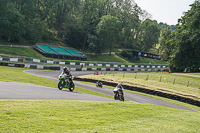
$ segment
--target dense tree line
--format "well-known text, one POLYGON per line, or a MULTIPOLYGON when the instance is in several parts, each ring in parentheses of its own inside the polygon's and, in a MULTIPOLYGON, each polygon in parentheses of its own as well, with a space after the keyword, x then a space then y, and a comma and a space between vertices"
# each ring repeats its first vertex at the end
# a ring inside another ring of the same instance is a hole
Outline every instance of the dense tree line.
POLYGON ((97 54, 100 54, 105 51, 113 51, 114 48, 132 49, 140 51, 147 52, 158 43, 159 45, 159 50, 160 54, 164 60, 169 60, 171 70, 176 71, 183 71, 186 67, 193 71, 199 71, 200 65, 200 38, 199 40, 200 32, 200 2, 197 0, 191 5, 191 9, 185 13, 183 17, 179 19, 176 27, 161 23, 157 24, 157 22, 150 19, 151 15, 147 12, 143 10, 132 0, 0 0, 0 41, 15 42, 26 42, 30 43, 43 42, 62 42, 67 46, 71 46, 82 50, 89 49, 97 54))
POLYGON ((170 67, 172 71, 177 71, 181 72, 187 69, 187 70, 195 72, 200 71, 200 1, 196 0, 193 4, 189 5, 192 7, 189 11, 185 12, 183 18, 179 19, 175 31, 171 30, 169 27, 165 28, 163 27, 161 31, 160 42, 160 53, 164 59, 169 59, 170 63, 170 67))
POLYGON ((156 21, 149 19, 149 14, 141 9, 133 0, 0 0, 0 39, 10 42, 33 42, 31 43, 40 42, 50 42, 48 41, 62 42, 65 44, 82 50, 89 49, 98 54, 103 52, 106 50, 112 51, 115 46, 130 49, 135 49, 143 51, 147 51, 154 46, 158 42, 158 38, 160 34, 160 30, 156 21))

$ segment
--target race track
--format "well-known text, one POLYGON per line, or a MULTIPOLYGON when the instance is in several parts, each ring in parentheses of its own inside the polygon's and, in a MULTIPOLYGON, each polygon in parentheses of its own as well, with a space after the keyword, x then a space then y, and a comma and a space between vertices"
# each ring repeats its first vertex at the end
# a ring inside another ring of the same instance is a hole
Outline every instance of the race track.
MULTIPOLYGON (((126 100, 133 102, 147 104, 151 104, 163 106, 175 108, 181 109, 185 110, 196 111, 185 107, 174 104, 160 100, 148 97, 145 96, 132 93, 124 92, 125 97, 125 101, 126 100)), ((105 88, 99 88, 95 86, 81 83, 77 82, 75 82, 75 86, 97 92, 108 95, 113 96, 113 90, 105 88)), ((38 76, 43 77, 54 80, 58 81, 57 76, 62 72, 60 71, 40 71, 34 70, 36 71, 26 71, 26 73, 27 73, 38 76)), ((85 72, 73 71, 71 72, 73 76, 77 76, 91 74, 95 74, 92 72, 85 72)))
POLYGON ((5 82, 0 81, 0 100, 80 100, 99 101, 115 101, 115 100, 107 98, 103 98, 99 96, 89 95, 91 94, 86 94, 75 92, 71 92, 67 90, 58 90, 57 88, 47 87, 37 85, 21 83, 5 82))
MULTIPOLYGON (((76 88, 74 92, 66 91, 68 90, 63 90, 61 91, 56 88, 47 87, 29 84, 18 83, 2 82, 0 80, 0 100, 79 100, 100 101, 115 101, 117 100, 97 96, 76 92, 76 88)), ((191 109, 181 106, 152 98, 132 93, 124 92, 125 96, 125 100, 127 100, 133 102, 147 104, 151 104, 169 107, 181 109, 185 110, 196 111, 191 109)), ((33 71, 24 71, 27 73, 38 76, 46 78, 53 80, 58 81, 57 76, 62 72, 60 71, 41 71, 35 70, 33 71)), ((111 89, 103 88, 99 88, 93 85, 83 84, 84 83, 75 82, 75 86, 86 89, 98 92, 104 94, 108 95, 113 96, 113 90, 111 89)), ((73 71, 75 72, 71 72, 73 76, 76 76, 88 74, 94 74, 91 72, 83 72, 73 71)))

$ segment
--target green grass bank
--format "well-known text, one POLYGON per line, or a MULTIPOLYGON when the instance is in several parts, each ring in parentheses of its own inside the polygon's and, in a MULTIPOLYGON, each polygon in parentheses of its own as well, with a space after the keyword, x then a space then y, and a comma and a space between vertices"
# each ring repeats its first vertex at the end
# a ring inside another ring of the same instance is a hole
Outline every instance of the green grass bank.
POLYGON ((90 75, 78 76, 81 78, 95 79, 97 80, 101 79, 103 81, 107 81, 124 84, 124 85, 128 85, 138 87, 145 88, 153 90, 167 93, 172 94, 174 94, 185 97, 200 101, 200 77, 194 75, 194 76, 191 75, 169 74, 166 72, 153 72, 133 73, 122 73, 120 74, 112 72, 110 74, 90 75))
POLYGON ((0 101, 0 131, 3 132, 65 132, 88 133, 92 133, 96 132, 101 133, 119 133, 123 132, 130 133, 156 133, 160 132, 165 133, 179 133, 200 132, 200 127, 199 129, 200 121, 200 112, 195 112, 187 111, 164 107, 160 106, 141 104, 137 104, 125 102, 113 103, 115 102, 103 102, 81 101, 0 101))
MULTIPOLYGON (((92 61, 109 62, 113 62, 130 63, 141 63, 162 64, 166 64, 167 62, 151 59, 140 57, 139 60, 135 61, 128 61, 115 54, 109 55, 97 55, 99 56, 91 55, 87 55, 86 53, 87 59, 87 61, 92 61)), ((20 47, 10 47, 10 45, 6 46, 0 46, 0 53, 3 54, 13 56, 20 56, 36 58, 42 59, 46 58, 44 59, 59 60, 57 59, 49 58, 45 57, 39 53, 34 50, 33 48, 29 48, 25 47, 24 48, 20 47)), ((70 61, 68 60, 63 60, 66 61, 70 61)))
MULTIPOLYGON (((130 133, 159 132, 168 133, 200 132, 199 126, 200 124, 200 112, 195 112, 153 105, 132 103, 133 102, 106 102, 84 101, 68 101, 52 100, 30 101, 20 101, 2 100, 0 103, 0 132, 31 132, 29 133, 38 132, 63 132, 92 133, 96 132, 101 133, 119 133, 123 132, 130 133)), ((25 73, 24 70, 30 70, 30 69, 7 67, 0 67, 0 81, 29 83, 40 85, 53 87, 57 87, 57 82, 48 79, 42 78, 25 73)), ((87 93, 97 95, 100 95, 96 93, 88 91, 80 88, 75 89, 76 92, 87 93)))

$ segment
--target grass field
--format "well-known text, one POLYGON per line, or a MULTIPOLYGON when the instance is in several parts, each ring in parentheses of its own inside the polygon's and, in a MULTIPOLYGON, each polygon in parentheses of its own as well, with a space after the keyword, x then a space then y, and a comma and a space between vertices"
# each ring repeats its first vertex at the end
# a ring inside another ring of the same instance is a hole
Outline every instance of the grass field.
POLYGON ((174 94, 190 98, 197 100, 200 100, 200 77, 196 77, 184 75, 169 74, 165 72, 166 73, 160 73, 162 72, 158 73, 127 73, 115 74, 117 73, 110 74, 94 75, 90 75, 80 76, 83 78, 89 78, 98 80, 100 79, 106 81, 110 81, 123 84, 141 87, 144 87, 150 89, 168 93, 173 94, 174 94))
MULTIPOLYGON (((48 100, 42 100, 40 101, 0 101, 0 132, 66 132, 89 133, 87 132, 95 133, 93 132, 104 133, 119 133, 123 132, 130 133, 158 132, 171 133, 196 132, 200 132, 200 127, 199 129, 200 121, 200 112, 195 112, 159 106, 154 105, 140 104, 129 102, 106 102, 84 101, 70 101, 48 100)), ((34 76, 28 74, 23 72, 23 71, 28 69, 21 68, 5 67, 0 67, 0 81, 16 82, 29 83, 53 87, 57 87, 57 82, 47 79, 34 76)), ((85 89, 77 88, 74 90, 78 92, 83 92, 85 89)), ((87 93, 89 91, 85 91, 87 93)))
POLYGON ((1 46, 0 49, 0 53, 3 54, 13 55, 22 56, 29 57, 40 58, 44 58, 42 55, 37 52, 32 48, 25 48, 11 47, 1 46))
POLYGON ((143 57, 139 57, 139 60, 134 61, 130 61, 130 62, 137 63, 142 63, 155 64, 166 64, 169 62, 165 61, 164 61, 153 59, 143 57))
MULTIPOLYGON (((145 96, 160 100, 175 104, 189 108, 195 110, 200 111, 200 107, 193 105, 182 102, 175 100, 170 99, 162 97, 149 94, 135 91, 127 90, 126 89, 123 91, 130 93, 132 93, 145 96)), ((95 87, 96 83, 89 82, 77 81, 75 82, 79 82, 87 84, 94 85, 95 87)), ((103 87, 110 89, 112 89, 113 91, 114 87, 113 86, 103 85, 103 87)))
POLYGON ((110 55, 102 55, 98 56, 92 55, 87 55, 87 61, 94 61, 109 62, 116 62, 129 63, 129 62, 118 56, 114 54, 110 55))
POLYGON ((0 101, 0 132, 56 132, 91 133, 97 132, 100 133, 123 133, 121 132, 130 133, 142 133, 146 132, 153 133, 151 132, 173 133, 200 132, 199 123, 200 125, 200 113, 180 110, 160 106, 140 104, 136 104, 125 102, 126 103, 121 102, 117 103, 111 102, 103 102, 81 101, 0 101))

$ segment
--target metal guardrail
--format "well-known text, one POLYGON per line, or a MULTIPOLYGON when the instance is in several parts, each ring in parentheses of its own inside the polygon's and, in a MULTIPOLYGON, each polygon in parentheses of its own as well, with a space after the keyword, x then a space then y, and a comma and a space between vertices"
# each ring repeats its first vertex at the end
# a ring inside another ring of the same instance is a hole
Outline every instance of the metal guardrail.
POLYGON ((57 60, 52 60, 42 59, 38 59, 27 57, 16 57, 0 56, 0 61, 10 61, 15 62, 32 63, 42 63, 51 64, 68 65, 72 65, 70 66, 76 65, 80 66, 99 67, 111 67, 118 68, 116 67, 123 68, 142 68, 140 69, 149 68, 155 69, 158 68, 169 69, 167 65, 151 64, 135 64, 127 63, 129 64, 123 63, 117 63, 109 62, 111 63, 105 62, 85 62, 87 61, 78 62, 70 61, 72 62, 66 61, 68 62, 57 60))

